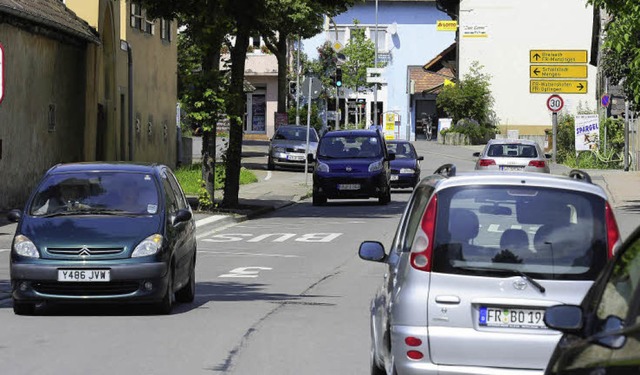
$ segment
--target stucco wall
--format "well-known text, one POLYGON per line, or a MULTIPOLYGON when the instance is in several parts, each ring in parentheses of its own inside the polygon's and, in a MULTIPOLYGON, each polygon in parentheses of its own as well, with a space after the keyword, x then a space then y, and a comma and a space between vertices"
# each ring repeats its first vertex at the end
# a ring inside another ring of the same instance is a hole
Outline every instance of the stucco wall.
POLYGON ((19 208, 24 203, 30 192, 44 172, 56 163, 78 161, 82 159, 83 149, 83 134, 85 114, 85 48, 64 44, 39 35, 35 35, 5 24, 0 24, 0 43, 4 46, 5 94, 4 99, 0 105, 0 138, 2 142, 2 154, 0 160, 0 209, 19 208), (55 131, 49 131, 49 105, 55 105, 55 131))

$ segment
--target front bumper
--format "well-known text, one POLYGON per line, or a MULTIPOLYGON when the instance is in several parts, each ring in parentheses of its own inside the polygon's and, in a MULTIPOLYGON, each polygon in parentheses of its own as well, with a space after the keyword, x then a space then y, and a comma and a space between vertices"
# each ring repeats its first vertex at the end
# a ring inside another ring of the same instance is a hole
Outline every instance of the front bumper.
MULTIPOLYGON (((304 168, 306 160, 305 153, 295 152, 277 152, 273 151, 272 154, 271 159, 274 165, 282 167, 304 168)), ((313 167, 313 163, 307 163, 308 167, 313 167)), ((313 151, 308 151, 313 154, 313 151)))
POLYGON ((108 301, 154 302, 162 299, 166 291, 168 265, 163 262, 120 264, 97 262, 88 264, 53 264, 11 263, 11 272, 12 297, 16 300, 27 302, 53 301, 58 302, 91 302, 108 301), (101 269, 110 271, 110 282, 68 282, 58 281, 58 269, 88 270, 101 269))
POLYGON ((387 191, 388 184, 385 172, 379 172, 375 174, 356 174, 334 175, 327 176, 318 174, 314 175, 314 182, 313 187, 316 192, 324 195, 328 198, 332 199, 375 198, 379 197, 387 191))

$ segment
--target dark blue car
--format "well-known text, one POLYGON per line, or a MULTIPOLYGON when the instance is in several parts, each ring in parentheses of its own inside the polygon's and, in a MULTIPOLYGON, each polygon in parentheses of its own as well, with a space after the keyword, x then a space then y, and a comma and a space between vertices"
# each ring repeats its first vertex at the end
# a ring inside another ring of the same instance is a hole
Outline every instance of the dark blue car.
POLYGON ((342 130, 328 132, 321 139, 318 148, 313 177, 313 205, 321 205, 326 203, 328 199, 360 199, 377 198, 380 204, 388 204, 391 199, 391 188, 390 184, 391 170, 389 162, 394 159, 394 155, 389 153, 383 136, 378 130, 342 130))
POLYGON ((395 160, 391 160, 391 188, 413 188, 419 183, 421 170, 420 165, 420 161, 424 160, 424 156, 418 156, 416 150, 411 142, 403 140, 393 140, 387 142, 388 151, 395 154, 395 160))
POLYGON ((75 163, 55 166, 46 173, 32 194, 23 210, 14 210, 9 213, 9 219, 18 223, 12 245, 10 267, 13 307, 16 314, 32 314, 40 302, 82 302, 86 303, 107 302, 142 302, 154 305, 159 313, 170 314, 174 301, 189 302, 194 300, 196 251, 195 222, 186 198, 172 171, 167 166, 117 163, 75 163))

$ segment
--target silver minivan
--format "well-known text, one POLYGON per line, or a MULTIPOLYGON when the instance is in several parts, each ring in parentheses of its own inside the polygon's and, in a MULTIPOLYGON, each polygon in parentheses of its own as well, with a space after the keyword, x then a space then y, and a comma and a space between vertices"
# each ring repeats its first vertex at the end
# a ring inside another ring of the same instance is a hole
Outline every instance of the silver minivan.
POLYGON ((385 263, 387 268, 381 287, 371 302, 371 374, 541 374, 561 334, 546 327, 544 320, 545 308, 559 304, 578 304, 621 241, 616 221, 604 190, 592 182, 587 173, 574 170, 567 176, 527 173, 476 172, 457 174, 454 164, 439 167, 435 174, 422 180, 412 193, 388 253, 380 242, 366 241, 361 244, 359 254, 362 259, 385 263))

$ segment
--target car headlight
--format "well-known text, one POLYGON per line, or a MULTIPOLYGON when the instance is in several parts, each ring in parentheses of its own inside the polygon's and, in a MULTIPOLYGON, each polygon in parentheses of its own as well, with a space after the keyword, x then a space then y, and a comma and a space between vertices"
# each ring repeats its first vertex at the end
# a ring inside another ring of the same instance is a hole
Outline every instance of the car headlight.
POLYGON ((36 258, 40 257, 37 247, 35 245, 30 239, 23 235, 17 235, 14 239, 13 248, 14 252, 18 255, 25 257, 36 258))
POLYGON ((316 168, 318 172, 329 172, 329 167, 326 163, 318 162, 318 163, 316 168))
POLYGON ((274 152, 279 153, 283 153, 285 152, 285 148, 283 147, 274 147, 273 150, 274 152))
POLYGON ((160 234, 155 234, 148 237, 137 245, 132 254, 131 257, 140 257, 152 255, 156 254, 162 246, 163 238, 160 234))
POLYGON ((400 174, 411 174, 415 173, 415 170, 410 168, 401 168, 400 170, 400 174))
POLYGON ((368 170, 369 172, 373 172, 378 171, 383 169, 383 165, 382 161, 379 161, 372 163, 369 165, 368 170))

